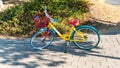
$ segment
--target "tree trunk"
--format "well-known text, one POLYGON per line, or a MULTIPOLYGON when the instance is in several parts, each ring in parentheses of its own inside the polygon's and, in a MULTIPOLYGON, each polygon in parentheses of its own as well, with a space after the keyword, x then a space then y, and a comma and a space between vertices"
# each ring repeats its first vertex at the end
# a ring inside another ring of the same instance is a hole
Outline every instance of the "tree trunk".
POLYGON ((4 1, 0 0, 0 8, 3 7, 3 2, 4 1))

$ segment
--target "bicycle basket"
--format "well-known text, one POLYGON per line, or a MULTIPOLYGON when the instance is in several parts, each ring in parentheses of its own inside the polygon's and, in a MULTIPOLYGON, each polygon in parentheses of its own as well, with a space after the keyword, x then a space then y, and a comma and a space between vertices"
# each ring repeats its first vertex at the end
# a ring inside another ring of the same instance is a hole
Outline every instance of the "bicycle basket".
POLYGON ((44 28, 48 26, 49 22, 49 18, 45 17, 41 16, 43 15, 38 14, 36 15, 35 15, 33 19, 35 24, 35 27, 38 28, 44 28))

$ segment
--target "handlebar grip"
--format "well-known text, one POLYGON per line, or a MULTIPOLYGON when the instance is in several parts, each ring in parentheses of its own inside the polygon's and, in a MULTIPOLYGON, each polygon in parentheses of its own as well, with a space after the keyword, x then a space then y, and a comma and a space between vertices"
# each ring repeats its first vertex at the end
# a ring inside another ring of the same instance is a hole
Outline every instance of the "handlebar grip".
POLYGON ((44 7, 44 12, 47 18, 48 17, 49 18, 51 22, 61 22, 59 20, 51 18, 49 14, 47 12, 47 6, 44 7))
POLYGON ((55 19, 54 18, 54 22, 61 22, 59 20, 55 19))
POLYGON ((47 18, 48 17, 50 20, 51 18, 47 12, 47 6, 45 6, 44 11, 44 12, 47 18))
POLYGON ((47 6, 45 6, 44 9, 47 10, 47 6))
POLYGON ((51 18, 50 21, 53 22, 61 22, 59 20, 51 18))

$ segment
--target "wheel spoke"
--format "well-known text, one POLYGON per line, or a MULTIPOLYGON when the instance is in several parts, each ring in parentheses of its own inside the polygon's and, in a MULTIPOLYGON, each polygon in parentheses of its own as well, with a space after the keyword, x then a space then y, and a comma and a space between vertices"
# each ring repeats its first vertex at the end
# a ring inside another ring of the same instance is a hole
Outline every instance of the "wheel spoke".
POLYGON ((51 41, 52 42, 54 38, 54 36, 52 32, 47 32, 47 35, 42 35, 46 33, 44 32, 40 33, 42 32, 38 32, 36 33, 35 33, 31 39, 30 43, 31 43, 32 48, 37 49, 41 49, 45 48, 50 45, 51 41))
POLYGON ((91 49, 97 46, 99 42, 100 38, 98 33, 96 29, 95 31, 92 26, 92 28, 89 27, 89 28, 85 26, 83 27, 78 29, 78 30, 73 33, 73 40, 79 40, 84 39, 84 41, 74 41, 75 45, 76 45, 80 48, 85 49, 91 49), (81 34, 80 35, 80 33, 81 33, 81 34), (78 34, 79 34, 79 35, 78 36, 78 34))

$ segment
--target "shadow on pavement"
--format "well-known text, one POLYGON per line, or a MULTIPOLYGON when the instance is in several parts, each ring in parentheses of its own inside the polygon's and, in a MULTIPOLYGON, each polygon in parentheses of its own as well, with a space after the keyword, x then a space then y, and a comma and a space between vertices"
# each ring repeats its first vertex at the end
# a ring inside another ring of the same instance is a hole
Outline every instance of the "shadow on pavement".
POLYGON ((46 65, 51 66, 49 65, 53 66, 65 63, 64 61, 55 61, 51 59, 47 59, 41 56, 41 55, 48 54, 43 52, 47 51, 45 50, 41 51, 37 50, 34 50, 30 48, 29 44, 29 40, 21 39, 14 40, 6 39, 0 39, 0 57, 1 61, 0 59, 0 64, 7 65, 17 66, 15 65, 19 66, 23 66, 25 68, 35 68, 39 66, 40 68, 41 64, 38 64, 42 62, 41 61, 45 62, 44 61, 50 62, 44 65, 46 65))
MULTIPOLYGON (((70 54, 77 56, 89 56, 87 55, 98 57, 102 57, 111 59, 120 60, 120 57, 116 57, 103 54, 99 51, 95 51, 97 50, 101 50, 104 48, 98 47, 94 49, 96 50, 92 49, 94 50, 82 50, 78 48, 76 46, 75 47, 73 43, 68 49, 69 49, 67 53, 70 54)), ((64 52, 65 48, 66 49, 64 45, 62 44, 64 43, 57 43, 57 44, 52 46, 51 48, 51 45, 48 49, 51 51, 60 52, 64 52), (57 47, 57 45, 58 45, 58 46, 57 47)))
POLYGON ((113 35, 120 34, 120 22, 116 23, 116 24, 112 22, 108 21, 104 21, 96 19, 95 19, 91 21, 90 20, 85 22, 83 25, 89 25, 94 27, 98 30, 100 31, 101 35, 113 35), (108 24, 100 23, 103 22, 104 22, 108 24), (99 21, 99 22, 98 23, 98 21, 99 21))
POLYGON ((65 48, 66 49, 64 45, 64 44, 63 40, 62 42, 59 42, 60 40, 55 41, 52 45, 47 48, 48 49, 43 50, 39 51, 41 50, 33 50, 29 45, 29 39, 17 39, 13 40, 7 39, 0 39, 0 64, 8 65, 19 66, 23 66, 25 68, 34 68, 42 66, 40 65, 52 66, 50 67, 57 66, 63 64, 67 63, 66 62, 65 59, 68 57, 64 58, 60 58, 61 55, 62 54, 63 55, 65 55, 70 54, 68 55, 79 56, 87 56, 102 57, 111 59, 120 60, 120 57, 115 57, 103 54, 101 54, 101 52, 95 50, 100 50, 98 49, 102 50, 102 48, 99 48, 99 47, 94 50, 94 49, 89 51, 85 50, 83 50, 76 48, 77 47, 72 44, 68 49, 68 50, 67 54, 65 53, 64 52, 65 48), (54 61, 53 58, 57 58, 57 56, 60 59, 62 60, 55 59, 54 61), (61 53, 61 54, 59 54, 57 53, 61 53))

